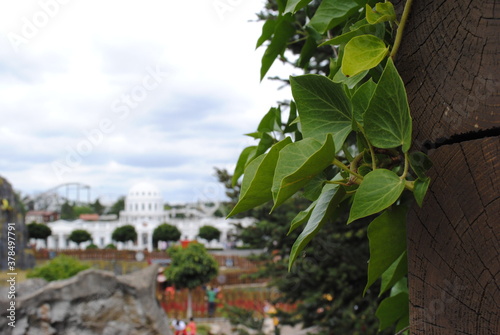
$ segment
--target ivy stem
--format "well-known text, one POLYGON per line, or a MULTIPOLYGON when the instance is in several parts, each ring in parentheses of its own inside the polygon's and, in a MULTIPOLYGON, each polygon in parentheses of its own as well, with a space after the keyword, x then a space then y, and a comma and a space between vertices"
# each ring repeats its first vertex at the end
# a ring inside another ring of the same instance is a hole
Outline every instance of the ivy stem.
POLYGON ((404 168, 403 173, 400 178, 401 180, 405 179, 408 173, 409 167, 409 162, 408 153, 406 152, 404 152, 404 168))
POLYGON ((390 57, 394 60, 398 51, 399 47, 401 43, 404 30, 410 11, 412 4, 413 0, 407 0, 404 8, 400 23, 398 27, 393 47, 391 52, 390 57))
POLYGON ((342 147, 344 153, 346 157, 349 162, 352 162, 354 158, 353 157, 348 150, 347 145, 345 142, 342 147))
POLYGON ((335 165, 341 169, 353 175, 358 178, 358 179, 363 180, 363 177, 359 174, 355 172, 350 170, 347 166, 338 160, 336 159, 334 159, 332 163, 334 165, 335 165))
POLYGON ((369 147, 371 157, 372 161, 372 170, 375 170, 376 168, 376 162, 375 153, 372 145, 368 139, 368 138, 363 127, 358 123, 357 122, 358 127, 363 135, 369 147))

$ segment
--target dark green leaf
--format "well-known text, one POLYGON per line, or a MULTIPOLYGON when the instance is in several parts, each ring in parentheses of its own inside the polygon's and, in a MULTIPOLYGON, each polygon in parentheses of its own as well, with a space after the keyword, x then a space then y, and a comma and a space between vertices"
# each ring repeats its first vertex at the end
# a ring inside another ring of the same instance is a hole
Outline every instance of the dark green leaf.
POLYGON ((430 182, 430 178, 420 179, 419 177, 416 181, 415 179, 413 193, 418 205, 422 208, 423 202, 423 201, 427 192, 430 182))
POLYGON ((275 142, 273 137, 266 133, 262 133, 262 135, 261 140, 260 140, 256 150, 256 157, 257 157, 266 152, 275 142))
POLYGON ((367 174, 363 180, 355 195, 348 222, 349 223, 357 219, 365 217, 379 212, 391 206, 399 197, 403 191, 405 186, 405 181, 399 178, 398 174, 386 169, 377 169, 367 174))
MULTIPOLYGON (((295 242, 290 253, 289 266, 289 270, 299 254, 309 242, 319 231, 326 221, 332 218, 333 215, 338 206, 343 199, 346 193, 342 186, 335 184, 326 184, 320 196, 317 201, 316 205, 312 210, 312 212, 306 226, 295 242)), ((342 176, 338 175, 332 180, 343 180, 342 176)))
POLYGON ((333 28, 345 21, 346 18, 357 12, 360 6, 355 0, 323 0, 320 4, 315 14, 309 23, 310 26, 320 33, 323 34, 328 30, 333 28))
POLYGON ((383 40, 373 35, 361 35, 353 38, 346 44, 342 61, 342 71, 346 76, 350 77, 369 69, 376 67, 386 56, 389 52, 389 48, 385 44, 383 40))
POLYGON ((396 14, 393 5, 389 1, 384 3, 377 3, 373 10, 367 3, 366 8, 366 20, 371 24, 375 24, 384 22, 389 21, 396 21, 396 14))
POLYGON ((255 139, 260 139, 262 137, 262 133, 257 131, 258 132, 254 132, 245 134, 243 135, 251 137, 255 139))
POLYGON ((387 298, 382 301, 379 306, 376 312, 376 315, 380 322, 379 330, 383 330, 389 327, 394 324, 399 320, 409 314, 409 306, 408 293, 402 292, 387 298))
POLYGON ((288 235, 298 227, 309 220, 309 218, 311 215, 312 211, 316 205, 317 201, 314 201, 309 205, 307 209, 300 211, 292 221, 290 227, 290 228, 287 234, 288 235))
POLYGON ((353 128, 357 129, 357 125, 355 123, 356 122, 361 125, 363 125, 363 115, 367 108, 375 90, 376 85, 371 78, 358 88, 351 99, 353 108, 353 123, 353 128))
POLYGON ((292 142, 288 136, 286 139, 275 144, 267 154, 261 155, 252 161, 245 169, 244 174, 239 201, 229 214, 228 217, 255 207, 272 199, 271 186, 272 186, 274 174, 280 151, 292 142))
POLYGON ((356 29, 352 30, 325 42, 319 45, 320 47, 326 45, 340 45, 348 43, 351 39, 357 36, 369 34, 382 38, 384 34, 385 29, 383 24, 378 24, 374 25, 370 24, 365 24, 356 29))
POLYGON ((256 150, 257 146, 249 146, 242 151, 238 159, 234 172, 232 179, 232 184, 234 187, 237 183, 239 178, 243 175, 245 167, 246 167, 248 163, 255 155, 256 150))
POLYGON ((270 39, 274 33, 277 21, 273 19, 268 19, 263 25, 262 29, 262 33, 257 42, 256 47, 257 48, 261 46, 265 41, 270 39))
POLYGON ((293 20, 290 14, 288 14, 279 17, 275 28, 275 32, 272 38, 271 42, 267 48, 262 58, 261 73, 261 80, 263 79, 271 66, 274 62, 277 57, 285 51, 289 40, 295 33, 295 28, 293 24, 293 20))
POLYGON ((392 264, 406 251, 406 207, 397 206, 392 210, 388 210, 373 220, 368 227, 368 236, 370 248, 370 260, 368 266, 368 280, 364 292, 385 272, 389 269, 392 264))
POLYGON ((391 59, 389 58, 383 73, 378 83, 367 110, 364 115, 364 125, 369 141, 375 146, 381 148, 395 148, 401 145, 404 152, 408 151, 411 145, 411 141, 412 125, 406 93, 404 85, 391 59))
POLYGON ((261 132, 266 132, 281 131, 281 112, 280 108, 276 108, 272 107, 266 114, 262 119, 258 126, 257 130, 261 132))
POLYGON ((289 145, 283 149, 280 153, 275 172, 272 189, 274 203, 273 210, 303 187, 313 178, 320 173, 331 164, 335 156, 335 146, 331 135, 329 134, 326 138, 323 143, 312 138, 308 138, 289 145))
POLYGON ((314 138, 320 141, 324 140, 326 134, 332 134, 336 148, 340 150, 347 136, 351 132, 352 116, 352 109, 350 101, 346 96, 342 88, 342 85, 336 84, 324 76, 310 74, 291 78, 292 93, 296 102, 301 123, 303 138, 314 138))
POLYGON ((285 11, 283 12, 288 13, 295 13, 295 12, 309 4, 312 0, 288 0, 285 9, 285 11))
POLYGON ((311 201, 312 201, 316 200, 319 196, 321 192, 326 180, 327 180, 326 176, 327 175, 323 172, 316 176, 309 182, 304 186, 304 188, 302 196, 307 199, 311 201))
POLYGON ((379 297, 386 291, 392 287, 408 273, 407 253, 406 249, 401 255, 382 275, 381 287, 379 297))
POLYGON ((426 173, 432 166, 432 162, 429 157, 425 154, 421 152, 414 152, 409 155, 409 157, 410 165, 417 176, 419 178, 423 180, 427 178, 426 173))
POLYGON ((297 61, 299 67, 304 68, 306 67, 308 63, 312 56, 316 53, 317 49, 317 44, 316 40, 313 36, 309 35, 306 40, 303 47, 302 47, 299 59, 297 61))
POLYGON ((285 133, 289 133, 293 132, 297 130, 297 126, 296 123, 298 123, 297 116, 297 110, 296 105, 294 101, 290 102, 289 110, 289 114, 287 122, 283 131, 285 133))
POLYGON ((342 72, 340 68, 332 79, 333 82, 338 83, 342 83, 347 86, 347 88, 351 89, 355 87, 361 80, 363 80, 368 73, 368 70, 362 72, 350 77, 345 76, 342 72))

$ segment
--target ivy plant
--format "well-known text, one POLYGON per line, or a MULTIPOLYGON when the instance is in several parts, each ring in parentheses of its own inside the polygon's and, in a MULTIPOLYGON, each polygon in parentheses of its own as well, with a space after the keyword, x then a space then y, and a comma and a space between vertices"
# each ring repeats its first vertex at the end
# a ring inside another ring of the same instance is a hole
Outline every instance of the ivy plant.
POLYGON ((398 332, 406 331, 409 322, 408 307, 406 231, 406 214, 412 197, 421 206, 430 181, 425 172, 433 165, 423 152, 412 152, 412 121, 405 88, 394 62, 411 5, 411 0, 407 1, 399 22, 392 3, 369 0, 327 0, 319 1, 297 0, 279 0, 277 4, 276 16, 266 19, 257 46, 262 46, 267 41, 267 48, 262 59, 261 76, 263 80, 276 58, 287 59, 286 51, 290 44, 305 41, 294 65, 305 69, 306 74, 289 78, 293 99, 288 105, 288 118, 283 118, 282 106, 270 109, 253 133, 248 134, 258 141, 257 145, 245 148, 238 159, 233 178, 233 185, 243 176, 239 201, 228 216, 234 215, 273 200, 275 208, 291 197, 299 193, 311 200, 310 206, 297 214, 290 224, 290 232, 302 226, 302 231, 292 247, 289 259, 289 268, 321 228, 339 217, 342 209, 348 208, 349 214, 346 224, 359 220, 367 220, 370 251, 365 292, 376 282, 380 280, 380 293, 387 296, 380 304, 376 314, 380 321, 380 331, 394 324, 398 332), (328 75, 306 73, 315 51, 325 46, 332 49, 328 75), (298 23, 297 15, 307 16, 305 25, 298 23))

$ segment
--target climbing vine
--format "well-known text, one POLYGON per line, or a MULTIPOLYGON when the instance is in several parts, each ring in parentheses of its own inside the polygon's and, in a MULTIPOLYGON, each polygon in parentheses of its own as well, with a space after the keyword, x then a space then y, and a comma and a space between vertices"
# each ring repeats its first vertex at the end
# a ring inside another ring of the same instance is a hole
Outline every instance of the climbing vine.
POLYGON ((408 207, 413 198, 421 206, 430 181, 425 172, 433 165, 423 152, 410 152, 412 137, 412 122, 405 87, 393 62, 402 39, 403 30, 411 7, 411 0, 407 1, 400 19, 391 3, 368 0, 283 0, 277 1, 276 15, 266 18, 257 48, 268 41, 262 60, 261 75, 262 80, 276 59, 287 60, 285 53, 290 44, 303 41, 299 56, 294 65, 308 71, 315 61, 314 54, 324 46, 330 47, 329 76, 311 73, 289 78, 293 100, 287 105, 288 117, 282 120, 284 106, 274 107, 264 116, 255 132, 247 134, 258 141, 257 145, 245 148, 238 159, 233 178, 233 185, 243 176, 240 197, 229 216, 245 211, 272 200, 275 208, 299 192, 311 201, 310 207, 296 214, 290 225, 290 232, 303 225, 303 230, 292 247, 289 259, 289 269, 306 246, 324 225, 340 217, 341 211, 347 208, 349 212, 347 224, 357 220, 372 220, 368 227, 370 254, 365 292, 380 279, 380 295, 389 292, 378 308, 376 314, 380 321, 380 330, 395 324, 398 332, 405 330, 409 323, 407 282, 406 217, 408 207), (301 24, 297 16, 305 17, 305 24, 301 24))

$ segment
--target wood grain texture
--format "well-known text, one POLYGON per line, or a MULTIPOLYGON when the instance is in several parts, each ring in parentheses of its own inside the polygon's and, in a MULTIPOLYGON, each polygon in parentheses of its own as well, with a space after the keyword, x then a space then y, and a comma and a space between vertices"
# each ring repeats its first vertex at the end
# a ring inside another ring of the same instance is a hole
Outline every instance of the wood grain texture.
POLYGON ((430 173, 432 182, 422 210, 416 207, 410 212, 408 220, 409 281, 410 295, 410 314, 411 334, 439 335, 446 334, 494 335, 500 334, 500 188, 498 155, 500 151, 500 138, 482 139, 444 146, 432 151, 429 155, 435 164, 430 173))
MULTIPOLYGON (((454 135, 494 128, 500 126, 500 13, 500 3, 495 0, 415 0, 412 9, 396 63, 409 93, 409 101, 413 119, 416 124, 414 128, 415 147, 419 148, 425 141, 439 142, 454 135)), ((396 1, 397 8, 400 12, 405 1, 396 1)))

